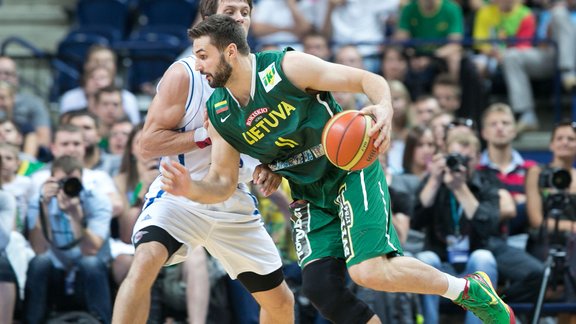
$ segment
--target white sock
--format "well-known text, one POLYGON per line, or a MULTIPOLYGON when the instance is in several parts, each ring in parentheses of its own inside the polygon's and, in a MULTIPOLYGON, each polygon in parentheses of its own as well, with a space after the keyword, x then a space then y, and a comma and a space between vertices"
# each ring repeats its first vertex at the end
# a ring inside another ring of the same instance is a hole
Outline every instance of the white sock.
POLYGON ((460 278, 455 277, 446 273, 444 273, 447 279, 448 283, 448 288, 447 290, 442 296, 447 298, 451 300, 454 300, 459 297, 462 292, 463 292, 465 288, 467 283, 466 279, 460 278))

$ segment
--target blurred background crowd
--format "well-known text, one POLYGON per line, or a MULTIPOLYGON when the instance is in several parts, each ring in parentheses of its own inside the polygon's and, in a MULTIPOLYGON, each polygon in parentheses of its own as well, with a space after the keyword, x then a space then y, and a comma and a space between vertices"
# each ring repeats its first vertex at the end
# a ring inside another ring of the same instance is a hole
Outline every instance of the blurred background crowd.
MULTIPOLYGON (((542 290, 546 306, 559 302, 565 307, 551 308, 551 322, 575 321, 576 303, 572 272, 576 273, 576 180, 576 95, 576 0, 255 0, 249 41, 254 51, 280 49, 289 46, 327 60, 380 74, 389 81, 394 111, 392 148, 378 159, 387 174, 392 200, 393 220, 407 253, 453 274, 484 270, 522 321, 529 322, 533 304, 542 290), (541 290, 547 260, 554 260, 548 285, 541 290)), ((175 59, 191 54, 186 31, 197 19, 198 0, 1 0, 0 5, 0 324, 88 321, 109 323, 115 293, 131 264, 133 249, 130 243, 132 227, 142 207, 148 186, 158 175, 158 159, 143 160, 136 149, 148 105, 164 71, 175 59)), ((150 323, 193 322, 193 311, 205 315, 208 323, 258 323, 257 305, 239 283, 230 280, 216 260, 198 250, 186 263, 165 268, 154 286, 150 323), (195 293, 186 288, 209 283, 209 293, 195 293)), ((353 290, 374 308, 384 323, 435 323, 453 321, 471 323, 475 320, 436 297, 381 293, 355 286, 353 290)), ((286 279, 296 295, 297 323, 325 323, 299 290, 300 276, 290 237, 290 192, 285 182, 277 193, 267 198, 258 196, 260 212, 284 259, 286 279)), ((359 94, 333 93, 344 109, 362 109, 369 99, 359 94)))

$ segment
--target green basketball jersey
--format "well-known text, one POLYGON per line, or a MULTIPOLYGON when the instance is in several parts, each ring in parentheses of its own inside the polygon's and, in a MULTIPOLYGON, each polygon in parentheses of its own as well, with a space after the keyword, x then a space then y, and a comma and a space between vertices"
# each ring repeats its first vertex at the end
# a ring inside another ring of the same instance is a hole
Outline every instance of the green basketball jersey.
POLYGON ((347 172, 337 168, 326 159, 321 143, 321 135, 325 124, 334 114, 342 110, 329 92, 307 93, 294 86, 287 78, 282 69, 281 63, 286 51, 269 51, 253 54, 253 63, 252 90, 249 103, 242 107, 226 88, 217 88, 207 102, 207 110, 211 123, 223 138, 240 152, 251 156, 271 166, 272 169, 289 180, 294 198, 312 201, 321 206, 332 205, 337 192, 336 188, 347 172), (322 187, 322 192, 308 189, 307 185, 313 183, 322 187))

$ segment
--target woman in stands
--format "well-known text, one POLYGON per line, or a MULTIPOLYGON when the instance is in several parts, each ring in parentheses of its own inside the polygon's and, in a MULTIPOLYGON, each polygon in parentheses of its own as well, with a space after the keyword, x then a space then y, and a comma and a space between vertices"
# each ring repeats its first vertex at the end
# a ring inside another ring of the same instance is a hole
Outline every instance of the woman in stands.
POLYGON ((533 230, 538 230, 542 227, 547 230, 550 239, 555 241, 549 243, 557 243, 564 244, 569 237, 573 237, 576 232, 576 169, 574 165, 576 158, 576 122, 566 121, 557 125, 552 132, 549 148, 552 153, 552 161, 546 165, 538 165, 530 168, 526 177, 525 187, 527 199, 526 207, 530 226, 533 230), (556 223, 558 219, 558 233, 555 233, 556 223))

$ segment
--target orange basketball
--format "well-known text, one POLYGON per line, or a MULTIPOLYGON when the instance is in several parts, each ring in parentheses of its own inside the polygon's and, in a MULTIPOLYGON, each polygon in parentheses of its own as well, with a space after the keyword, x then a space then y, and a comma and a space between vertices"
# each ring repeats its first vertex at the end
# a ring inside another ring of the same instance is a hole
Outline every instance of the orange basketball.
POLYGON ((358 111, 343 111, 333 116, 327 123, 324 128, 322 136, 322 143, 327 157, 331 163, 342 169, 349 171, 360 170, 372 164, 377 159, 378 151, 373 144, 379 133, 375 133, 372 137, 368 137, 368 132, 374 124, 373 118, 358 111))

